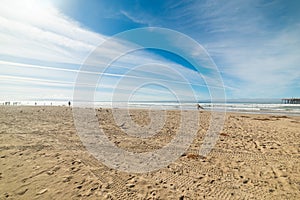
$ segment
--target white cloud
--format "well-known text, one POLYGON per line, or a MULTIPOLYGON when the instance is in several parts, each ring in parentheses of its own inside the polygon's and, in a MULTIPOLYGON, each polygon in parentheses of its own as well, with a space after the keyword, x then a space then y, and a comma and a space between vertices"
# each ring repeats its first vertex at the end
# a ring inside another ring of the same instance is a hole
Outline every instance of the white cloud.
POLYGON ((300 72, 299 68, 300 58, 300 24, 296 21, 299 17, 299 12, 291 11, 291 6, 296 3, 281 1, 266 2, 249 0, 242 2, 238 0, 228 1, 220 1, 208 0, 206 1, 193 1, 177 3, 176 5, 168 5, 169 7, 162 12, 160 16, 155 16, 147 13, 135 11, 134 15, 128 11, 125 13, 134 21, 139 21, 146 24, 150 23, 155 26, 162 26, 175 29, 183 32, 194 38, 205 47, 216 63, 221 71, 228 95, 232 98, 256 98, 294 96, 300 95, 299 90, 300 72))
POLYGON ((30 1, 27 0, 23 1, 3 1, 0 10, 0 28, 1 26, 0 38, 1 44, 0 53, 4 55, 44 60, 45 61, 50 61, 74 63, 80 63, 84 58, 96 45, 104 40, 104 37, 100 35, 84 29, 79 26, 79 24, 62 15, 57 9, 50 5, 44 5, 43 7, 42 1, 30 1))
MULTIPOLYGON (((120 51, 128 48, 128 43, 117 41, 111 43, 109 48, 94 50, 96 46, 104 41, 107 37, 88 30, 76 22, 60 13, 57 9, 50 4, 44 4, 40 1, 34 1, 26 0, 24 1, 5 1, 0 8, 0 54, 3 58, 7 57, 9 61, 5 60, 0 61, 0 73, 2 84, 1 95, 3 99, 18 98, 40 97, 63 96, 70 99, 78 70, 80 65, 91 51, 95 50, 93 54, 86 64, 92 64, 84 73, 88 75, 88 79, 98 78, 99 74, 104 68, 103 64, 108 60, 119 54, 120 51), (22 60, 29 59, 47 62, 46 66, 33 64, 28 61, 22 64, 22 60), (70 69, 64 68, 64 63, 75 64, 74 68, 70 69), (59 68, 52 67, 51 63, 55 64, 60 63, 63 65, 59 68), (18 58, 17 61, 11 60, 11 57, 18 58)), ((127 72, 135 66, 150 63, 160 64, 173 69, 196 86, 205 87, 205 84, 198 73, 179 65, 150 53, 141 50, 140 52, 129 54, 122 57, 109 68, 110 72, 103 72, 106 78, 104 83, 101 85, 103 94, 108 95, 107 89, 111 89, 117 81, 121 79, 126 71, 127 72)), ((175 76, 162 68, 157 68, 149 66, 149 68, 137 69, 131 72, 130 76, 126 74, 127 80, 119 88, 125 93, 131 93, 132 88, 135 87, 138 79, 144 79, 161 84, 168 84, 173 87, 177 88, 180 95, 187 96, 185 88, 189 84, 184 84, 175 76)), ((162 98, 165 93, 157 89, 149 89, 142 90, 154 94, 160 94, 162 98)))
MULTIPOLYGON (((295 81, 300 79, 300 72, 299 68, 300 58, 298 55, 300 54, 300 28, 299 24, 290 23, 282 24, 278 22, 281 16, 271 18, 266 16, 274 15, 279 9, 283 10, 282 6, 277 1, 270 4, 261 4, 261 2, 252 1, 248 1, 241 3, 238 1, 231 1, 223 5, 210 3, 208 6, 202 20, 199 19, 195 21, 206 21, 211 28, 209 31, 215 40, 207 41, 205 45, 214 59, 219 60, 218 64, 224 76, 223 77, 225 84, 238 88, 231 91, 233 97, 250 97, 254 98, 259 97, 281 97, 287 94, 288 88, 292 88, 288 94, 291 95, 299 95, 295 81)), ((288 12, 282 15, 289 15, 288 12)), ((203 6, 199 5, 196 9, 203 6)))

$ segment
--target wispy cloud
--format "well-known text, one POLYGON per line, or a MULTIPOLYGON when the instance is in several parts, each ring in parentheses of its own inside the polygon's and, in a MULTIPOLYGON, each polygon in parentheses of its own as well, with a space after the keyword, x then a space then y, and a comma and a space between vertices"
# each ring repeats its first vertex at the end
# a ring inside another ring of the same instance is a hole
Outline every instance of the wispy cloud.
POLYGON ((162 11, 159 17, 148 12, 144 13, 134 9, 134 14, 126 11, 128 16, 133 20, 142 20, 146 25, 148 20, 153 26, 162 26, 175 29, 187 34, 194 38, 205 47, 215 61, 221 72, 229 96, 234 98, 249 97, 271 97, 294 96, 300 95, 299 91, 300 75, 299 65, 300 61, 300 24, 296 19, 300 18, 299 9, 299 2, 295 1, 291 1, 287 2, 282 0, 270 1, 249 0, 241 2, 237 0, 229 1, 178 1, 175 6, 173 1, 166 2, 166 8, 162 11))
MULTIPOLYGON (((114 89, 118 84, 121 99, 132 93, 133 89, 143 80, 150 83, 157 83, 174 88, 185 98, 189 98, 190 93, 186 92, 189 85, 201 99, 210 97, 205 84, 218 88, 222 85, 214 80, 214 74, 199 73, 148 51, 142 50, 130 53, 120 57, 107 68, 106 63, 132 44, 116 40, 107 48, 95 48, 104 42, 108 37, 88 29, 81 24, 65 15, 50 3, 32 0, 16 1, 7 0, 3 2, 0 8, 0 57, 1 95, 4 99, 28 96, 41 96, 40 92, 49 96, 63 96, 69 99, 72 97, 72 92, 81 64, 85 63, 88 67, 82 72, 92 79, 102 77, 98 88, 99 98, 110 97, 114 89), (25 93, 21 90, 26 91, 31 95, 25 93)), ((229 2, 210 1, 165 1, 161 3, 161 9, 158 15, 140 6, 122 8, 118 10, 126 19, 147 26, 160 26, 177 30, 189 35, 206 48, 218 67, 222 76, 228 98, 271 97, 294 96, 299 95, 300 72, 299 68, 300 58, 300 25, 295 18, 300 17, 295 11, 290 11, 291 5, 280 0, 265 3, 260 1, 243 1, 234 0, 229 2)), ((202 63, 203 71, 214 68, 213 63, 206 55, 205 51, 195 48, 191 48, 191 44, 181 43, 179 39, 170 37, 168 41, 173 43, 194 57, 195 61, 202 63)), ((152 94, 158 94, 159 98, 170 98, 170 92, 153 85, 140 89, 136 97, 149 99, 152 94)), ((87 83, 81 83, 87 87, 93 87, 87 78, 87 83)))
POLYGON ((152 26, 152 22, 148 20, 150 18, 147 18, 147 20, 143 20, 142 18, 138 18, 130 13, 124 10, 120 10, 121 15, 122 14, 127 18, 132 21, 136 23, 148 25, 146 26, 152 26))
POLYGON ((0 19, 0 28, 1 26, 0 38, 1 44, 0 53, 4 55, 44 60, 45 61, 51 61, 73 63, 75 62, 80 63, 85 56, 87 52, 91 51, 96 45, 104 40, 104 37, 100 35, 84 29, 77 23, 66 17, 51 5, 43 5, 41 1, 8 1, 2 2, 0 19))
MULTIPOLYGON (((208 23, 208 34, 212 34, 212 40, 204 41, 204 45, 216 61, 223 74, 225 84, 239 88, 231 91, 233 97, 281 97, 285 95, 300 95, 297 84, 294 82, 300 80, 300 76, 298 64, 300 61, 299 52, 300 54, 300 37, 300 26, 296 23, 290 23, 289 18, 293 17, 283 2, 277 1, 267 4, 257 1, 246 1, 241 4, 239 1, 231 1, 223 5, 210 2, 205 8, 206 12, 202 15, 198 15, 198 21, 203 21, 208 23), (282 21, 283 17, 288 20, 282 21)), ((199 12, 198 8, 204 8, 199 4, 194 6, 195 10, 194 13, 199 12)))
MULTIPOLYGON (((37 1, 8 1, 0 9, 0 40, 1 42, 0 53, 4 59, 7 55, 7 59, 0 61, 0 71, 2 86, 1 93, 2 99, 20 98, 18 99, 35 97, 42 98, 44 94, 48 99, 52 94, 55 96, 63 96, 70 99, 80 65, 84 62, 86 57, 93 51, 96 53, 91 56, 86 64, 90 65, 87 70, 80 72, 88 75, 89 78, 93 77, 97 78, 101 75, 103 78, 98 89, 104 101, 103 96, 108 97, 110 96, 116 84, 121 80, 123 84, 117 86, 123 94, 132 93, 132 89, 136 86, 138 80, 146 80, 150 82, 164 85, 168 85, 178 89, 179 93, 188 99, 190 97, 186 93, 186 87, 191 84, 197 87, 207 87, 199 74, 194 71, 184 67, 148 52, 144 51, 133 53, 123 56, 107 69, 103 71, 106 66, 103 65, 105 61, 118 54, 125 47, 123 43, 117 41, 108 48, 104 49, 95 49, 97 45, 103 42, 107 37, 103 35, 90 31, 66 16, 50 4, 43 4, 37 1), (43 61, 48 65, 36 65, 24 60, 28 59, 43 61), (153 64, 147 68, 134 68, 137 66, 146 64, 145 63, 153 64), (188 81, 178 81, 178 75, 185 77, 188 81), (66 64, 74 64, 73 68, 65 67, 66 64), (178 73, 170 74, 170 70, 164 70, 168 68, 178 73), (168 67, 154 67, 158 64, 168 67), (55 65, 61 64, 61 67, 51 67, 55 65), (17 58, 17 62, 16 60, 10 58, 17 58)), ((160 98, 167 98, 169 94, 156 87, 143 89, 143 94, 148 97, 152 94, 161 94, 160 98), (149 92, 148 96, 145 92, 149 92)), ((80 83, 88 87, 92 87, 90 84, 80 83)), ((202 91, 198 91, 199 96, 202 91)))

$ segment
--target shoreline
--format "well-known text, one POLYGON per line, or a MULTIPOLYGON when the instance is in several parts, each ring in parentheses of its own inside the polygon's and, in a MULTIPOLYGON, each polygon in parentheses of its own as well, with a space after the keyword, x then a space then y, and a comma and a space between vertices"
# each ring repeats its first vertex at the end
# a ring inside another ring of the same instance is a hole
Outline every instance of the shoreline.
MULTIPOLYGON (((235 110, 231 110, 225 109, 224 113, 227 114, 235 113, 244 114, 263 115, 277 115, 282 116, 280 115, 292 116, 296 116, 294 117, 300 116, 300 112, 292 112, 282 111, 284 112, 278 111, 267 110, 261 111, 254 110, 256 111, 235 110)), ((148 109, 144 107, 137 107, 139 106, 133 107, 126 107, 128 108, 122 107, 102 107, 96 106, 91 108, 96 109, 123 109, 132 110, 130 109, 137 110, 157 110, 176 111, 194 111, 213 112, 224 112, 219 109, 211 110, 207 109, 197 110, 197 108, 193 109, 184 109, 164 108, 160 108, 162 109, 157 108, 153 108, 153 107, 148 109)), ((63 107, 67 108, 70 106, 66 105, 0 105, 0 107, 45 107, 63 107)), ((89 108, 91 107, 87 107, 81 106, 83 107, 76 107, 79 108, 89 108)), ((72 109, 75 106, 71 106, 72 109)))

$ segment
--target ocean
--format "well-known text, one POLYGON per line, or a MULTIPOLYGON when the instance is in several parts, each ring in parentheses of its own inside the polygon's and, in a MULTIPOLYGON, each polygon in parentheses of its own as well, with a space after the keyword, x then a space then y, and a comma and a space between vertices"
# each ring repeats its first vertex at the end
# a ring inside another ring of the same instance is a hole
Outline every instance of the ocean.
MULTIPOLYGON (((284 104, 276 102, 257 102, 253 101, 249 102, 242 102, 234 101, 236 102, 218 103, 202 102, 198 103, 206 110, 209 111, 217 111, 236 112, 243 113, 266 114, 294 115, 300 116, 300 104, 284 104)), ((174 110, 197 110, 197 102, 185 102, 163 101, 159 102, 159 101, 152 102, 148 101, 138 102, 108 102, 98 101, 93 103, 95 107, 110 108, 132 108, 151 109, 174 110)), ((15 104, 15 106, 23 105, 24 106, 34 106, 36 102, 38 106, 67 106, 68 101, 52 101, 48 100, 46 101, 28 101, 10 102, 10 106, 11 105, 15 104)), ((0 105, 4 105, 6 102, 0 102, 0 105)))

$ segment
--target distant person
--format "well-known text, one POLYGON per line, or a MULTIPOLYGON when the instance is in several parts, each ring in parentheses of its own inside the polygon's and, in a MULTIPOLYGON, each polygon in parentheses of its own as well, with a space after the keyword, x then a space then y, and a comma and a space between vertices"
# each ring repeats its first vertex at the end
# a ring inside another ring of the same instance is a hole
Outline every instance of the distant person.
POLYGON ((69 100, 68 104, 70 108, 71 105, 71 102, 69 100))
POLYGON ((35 103, 35 107, 37 105, 36 101, 35 103))
POLYGON ((199 104, 197 104, 197 108, 198 110, 203 109, 205 109, 199 104))

